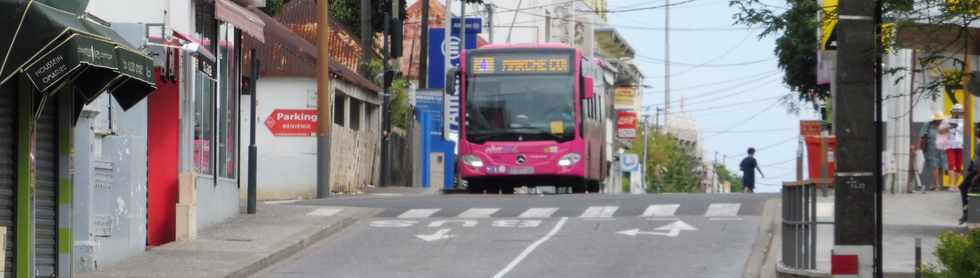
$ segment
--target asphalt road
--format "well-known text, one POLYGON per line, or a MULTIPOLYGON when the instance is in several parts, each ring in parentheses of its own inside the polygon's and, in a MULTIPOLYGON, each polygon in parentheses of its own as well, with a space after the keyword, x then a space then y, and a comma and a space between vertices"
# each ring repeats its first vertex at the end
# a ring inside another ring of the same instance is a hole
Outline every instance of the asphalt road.
POLYGON ((308 201, 301 205, 383 208, 383 212, 373 218, 364 219, 346 229, 259 273, 256 277, 589 277, 741 277, 758 235, 760 218, 765 201, 777 196, 762 194, 743 194, 609 195, 592 194, 586 195, 464 195, 373 197, 358 197, 308 201))

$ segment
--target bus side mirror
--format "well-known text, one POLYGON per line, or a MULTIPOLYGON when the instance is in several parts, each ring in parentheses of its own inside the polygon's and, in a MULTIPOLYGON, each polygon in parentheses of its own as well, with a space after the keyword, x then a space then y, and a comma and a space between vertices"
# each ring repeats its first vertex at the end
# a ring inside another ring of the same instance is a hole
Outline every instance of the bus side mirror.
POLYGON ((454 95, 456 91, 456 81, 458 74, 458 68, 452 67, 447 70, 445 78, 444 91, 444 95, 454 95))
POLYGON ((589 77, 584 77, 583 84, 583 98, 586 99, 592 99, 594 96, 594 82, 593 78, 589 77))

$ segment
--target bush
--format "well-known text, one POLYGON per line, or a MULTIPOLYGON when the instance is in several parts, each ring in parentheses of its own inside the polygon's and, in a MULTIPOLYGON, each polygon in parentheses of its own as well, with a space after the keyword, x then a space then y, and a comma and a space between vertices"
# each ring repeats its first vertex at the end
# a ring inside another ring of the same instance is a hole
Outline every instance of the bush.
POLYGON ((952 232, 943 232, 939 237, 939 244, 935 253, 940 262, 940 265, 930 265, 923 267, 923 277, 930 278, 949 278, 972 277, 980 277, 980 229, 974 229, 965 234, 961 234, 952 232))

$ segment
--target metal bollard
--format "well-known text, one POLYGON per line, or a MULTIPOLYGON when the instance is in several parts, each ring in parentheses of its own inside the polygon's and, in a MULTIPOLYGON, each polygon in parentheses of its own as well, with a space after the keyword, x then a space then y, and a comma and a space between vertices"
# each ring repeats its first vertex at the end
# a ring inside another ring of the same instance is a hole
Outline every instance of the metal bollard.
POLYGON ((915 238, 915 278, 920 278, 922 277, 921 244, 921 238, 915 238))

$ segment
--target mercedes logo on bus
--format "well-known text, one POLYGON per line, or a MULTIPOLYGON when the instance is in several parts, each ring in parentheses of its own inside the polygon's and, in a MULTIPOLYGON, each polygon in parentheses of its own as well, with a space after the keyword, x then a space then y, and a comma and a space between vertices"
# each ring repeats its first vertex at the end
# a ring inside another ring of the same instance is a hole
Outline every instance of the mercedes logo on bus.
POLYGON ((526 159, 524 155, 517 155, 516 159, 516 163, 519 164, 523 164, 525 163, 526 159))

